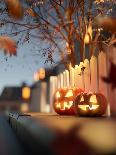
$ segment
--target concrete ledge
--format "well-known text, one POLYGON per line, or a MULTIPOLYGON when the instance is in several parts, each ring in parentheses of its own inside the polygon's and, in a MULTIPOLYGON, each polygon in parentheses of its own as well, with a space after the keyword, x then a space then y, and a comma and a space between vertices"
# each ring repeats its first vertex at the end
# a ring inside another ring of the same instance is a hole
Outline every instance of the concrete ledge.
POLYGON ((40 123, 36 123, 36 121, 32 120, 31 116, 30 115, 14 113, 9 113, 9 122, 11 126, 15 132, 27 148, 32 152, 51 155, 53 154, 49 147, 51 143, 55 136, 55 133, 52 133, 54 132, 46 128, 40 123))
POLYGON ((112 118, 102 117, 91 117, 87 118, 83 117, 63 116, 48 114, 36 113, 23 114, 13 113, 9 113, 8 115, 9 119, 8 119, 11 126, 15 131, 25 145, 26 146, 31 150, 31 152, 43 154, 47 154, 64 155, 66 154, 71 155, 78 155, 76 154, 83 155, 87 154, 92 155, 96 154, 99 155, 112 154, 116 154, 116 145, 115 141, 116 137, 116 122, 112 118))

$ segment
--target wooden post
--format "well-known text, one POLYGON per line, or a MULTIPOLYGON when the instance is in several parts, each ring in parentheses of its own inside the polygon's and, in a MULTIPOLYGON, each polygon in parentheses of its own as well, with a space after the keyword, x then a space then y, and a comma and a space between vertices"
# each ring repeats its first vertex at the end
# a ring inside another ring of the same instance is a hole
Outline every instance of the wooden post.
POLYGON ((90 60, 86 59, 84 61, 84 68, 85 66, 84 73, 84 82, 85 88, 85 92, 89 92, 91 88, 89 87, 91 87, 90 80, 90 68, 89 61, 90 60))
POLYGON ((75 65, 74 76, 74 86, 77 87, 78 87, 78 81, 79 83, 78 78, 78 70, 79 66, 77 65, 75 65))
POLYGON ((74 87, 74 69, 75 68, 71 67, 70 72, 70 86, 73 87, 74 87))
MULTIPOLYGON (((108 84, 108 95, 110 106, 110 115, 112 116, 116 116, 116 88, 114 89, 112 88, 112 84, 108 84)), ((108 54, 108 58, 110 61, 110 58, 115 65, 116 65, 116 48, 112 46, 111 45, 108 49, 107 54, 108 54)), ((108 61, 109 62, 108 65, 108 74, 110 71, 111 63, 108 61)), ((110 75, 107 75, 108 78, 110 75)))
POLYGON ((97 92, 98 90, 98 73, 97 62, 97 58, 94 56, 92 56, 90 61, 90 65, 91 77, 91 91, 93 92, 97 92))
POLYGON ((70 84, 69 79, 69 71, 67 70, 65 70, 66 74, 66 85, 68 88, 70 84))
POLYGON ((60 87, 63 88, 64 87, 63 78, 63 73, 60 73, 60 87))
POLYGON ((54 94, 56 90, 56 84, 57 86, 56 80, 56 76, 50 76, 50 82, 49 80, 50 84, 50 91, 49 95, 50 99, 50 112, 54 112, 53 106, 54 94))

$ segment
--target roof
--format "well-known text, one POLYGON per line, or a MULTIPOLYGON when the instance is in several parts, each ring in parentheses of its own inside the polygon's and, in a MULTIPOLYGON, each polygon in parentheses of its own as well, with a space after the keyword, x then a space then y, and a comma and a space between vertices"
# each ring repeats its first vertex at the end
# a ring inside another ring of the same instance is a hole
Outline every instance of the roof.
POLYGON ((22 87, 5 87, 3 90, 3 91, 0 97, 0 102, 1 100, 4 101, 2 100, 8 101, 12 101, 16 100, 14 101, 19 100, 19 101, 22 100, 22 87))

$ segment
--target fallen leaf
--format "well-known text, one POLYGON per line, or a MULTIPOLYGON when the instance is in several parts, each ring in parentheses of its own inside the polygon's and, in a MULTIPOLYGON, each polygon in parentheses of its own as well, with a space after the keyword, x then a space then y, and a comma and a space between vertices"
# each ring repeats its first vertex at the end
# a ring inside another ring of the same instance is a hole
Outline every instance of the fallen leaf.
POLYGON ((3 49, 4 50, 4 54, 10 54, 11 57, 13 55, 16 56, 17 52, 16 48, 17 50, 17 46, 16 42, 7 36, 0 36, 0 49, 3 49))

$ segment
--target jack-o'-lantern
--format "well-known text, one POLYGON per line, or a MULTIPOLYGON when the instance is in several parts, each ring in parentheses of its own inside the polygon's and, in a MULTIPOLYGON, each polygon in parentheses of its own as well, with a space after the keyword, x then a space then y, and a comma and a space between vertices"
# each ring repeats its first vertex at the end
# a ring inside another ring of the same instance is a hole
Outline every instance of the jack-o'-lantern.
POLYGON ((79 88, 74 87, 72 88, 61 88, 56 91, 54 97, 54 101, 53 106, 56 113, 63 115, 73 115, 75 114, 74 105, 74 100, 77 95, 82 92, 83 92, 83 90, 79 88))
POLYGON ((78 95, 75 99, 75 109, 77 114, 81 116, 102 116, 106 111, 107 105, 107 101, 104 95, 100 93, 82 93, 78 95))

